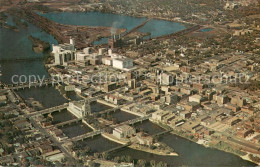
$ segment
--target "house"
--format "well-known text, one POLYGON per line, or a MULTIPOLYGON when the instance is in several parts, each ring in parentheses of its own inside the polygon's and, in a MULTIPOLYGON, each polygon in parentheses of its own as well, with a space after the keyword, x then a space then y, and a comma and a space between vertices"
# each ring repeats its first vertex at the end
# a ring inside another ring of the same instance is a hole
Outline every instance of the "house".
POLYGON ((246 103, 246 101, 243 97, 239 96, 235 96, 231 97, 231 104, 236 105, 240 107, 243 107, 246 103))
POLYGON ((233 117, 227 121, 228 125, 231 126, 232 126, 240 122, 242 120, 236 117, 233 117))
POLYGON ((144 145, 151 146, 153 143, 153 137, 149 135, 141 133, 138 133, 136 136, 136 140, 137 140, 139 144, 144 145))
POLYGON ((200 108, 200 103, 194 102, 188 102, 184 104, 182 104, 185 110, 188 111, 194 111, 200 108))
POLYGON ((202 97, 199 95, 194 95, 189 97, 189 102, 194 102, 201 103, 202 97))
POLYGON ((193 112, 186 111, 185 112, 181 112, 180 115, 181 118, 186 119, 191 117, 192 113, 193 112))
POLYGON ((125 99, 120 98, 120 97, 108 94, 105 96, 105 100, 112 103, 116 105, 119 105, 123 104, 124 100, 125 99))
POLYGON ((169 114, 171 113, 168 111, 158 110, 160 111, 157 111, 153 113, 152 114, 152 119, 158 121, 163 121, 165 117, 169 114))
POLYGON ((134 167, 134 163, 121 163, 119 164, 115 164, 114 167, 134 167))
POLYGON ((243 138, 245 138, 249 135, 254 133, 254 130, 252 129, 241 129, 237 131, 237 136, 243 138))
POLYGON ((223 94, 218 95, 217 94, 213 95, 213 100, 215 100, 216 101, 218 105, 222 105, 227 103, 229 99, 228 98, 226 95, 221 95, 223 94))
MULTIPOLYGON (((74 87, 75 92, 81 93, 88 88, 84 87, 85 86, 76 86, 78 87, 74 87)), ((72 87, 72 89, 73 89, 73 88, 72 87)))
POLYGON ((117 87, 117 83, 115 82, 111 82, 113 83, 108 83, 104 84, 104 90, 105 92, 109 92, 115 90, 117 87))
POLYGON ((0 104, 6 104, 7 100, 7 97, 5 95, 1 95, 3 96, 0 96, 0 104))

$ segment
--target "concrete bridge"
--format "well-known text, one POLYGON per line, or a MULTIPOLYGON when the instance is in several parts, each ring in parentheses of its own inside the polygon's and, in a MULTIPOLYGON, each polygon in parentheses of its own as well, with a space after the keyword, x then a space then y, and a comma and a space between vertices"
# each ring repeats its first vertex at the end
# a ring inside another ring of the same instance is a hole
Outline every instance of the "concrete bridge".
POLYGON ((62 127, 66 125, 71 125, 73 123, 77 123, 83 120, 81 119, 83 118, 76 118, 78 119, 74 119, 63 122, 53 125, 52 126, 58 127, 62 127))
POLYGON ((153 38, 154 39, 159 40, 163 40, 177 37, 185 35, 193 32, 198 30, 202 28, 202 26, 200 25, 196 25, 194 26, 180 31, 170 34, 168 34, 161 36, 153 38))
POLYGON ((166 134, 172 131, 173 130, 165 130, 167 131, 160 132, 151 136, 155 137, 158 137, 162 135, 166 134))
POLYGON ((38 82, 27 83, 19 84, 15 85, 15 84, 6 85, 6 87, 4 88, 15 90, 24 89, 34 87, 39 87, 52 85, 53 86, 57 85, 59 82, 48 80, 44 80, 42 83, 38 82))
POLYGON ((121 149, 129 146, 133 143, 129 142, 127 144, 121 145, 117 147, 113 148, 103 152, 103 154, 106 153, 110 153, 121 149))
POLYGON ((137 123, 140 122, 147 120, 151 117, 149 114, 148 116, 140 117, 132 120, 128 120, 128 121, 121 123, 124 124, 132 125, 137 123))
POLYGON ((110 113, 111 112, 115 112, 124 106, 120 106, 122 107, 118 107, 109 109, 99 112, 93 113, 93 115, 102 114, 110 113))
POLYGON ((135 119, 130 120, 120 123, 116 125, 111 125, 112 128, 114 128, 127 124, 128 125, 132 125, 137 123, 140 122, 147 120, 150 120, 148 119, 152 116, 149 115, 148 116, 140 117, 139 117, 135 119))
POLYGON ((150 18, 146 20, 132 29, 131 30, 126 32, 123 34, 120 35, 123 37, 124 37, 136 31, 142 27, 148 22, 151 20, 150 18))
POLYGON ((31 61, 43 61, 44 59, 44 57, 27 57, 29 58, 23 57, 25 58, 0 58, 0 62, 2 63, 9 62, 26 61, 26 62, 31 61))
POLYGON ((73 142, 81 140, 83 141, 83 140, 91 137, 92 139, 95 135, 96 136, 101 134, 101 132, 99 129, 98 131, 94 131, 89 133, 74 137, 70 139, 67 139, 67 141, 73 141, 73 142))
POLYGON ((64 105, 57 106, 50 108, 39 111, 34 112, 27 115, 28 117, 33 116, 47 114, 57 111, 60 111, 67 108, 69 104, 67 103, 62 104, 64 105))

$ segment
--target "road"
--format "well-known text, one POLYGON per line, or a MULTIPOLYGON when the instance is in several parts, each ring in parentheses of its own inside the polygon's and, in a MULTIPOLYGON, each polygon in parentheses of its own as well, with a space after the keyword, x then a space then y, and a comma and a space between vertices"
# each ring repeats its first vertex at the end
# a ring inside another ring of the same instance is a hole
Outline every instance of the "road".
POLYGON ((75 160, 66 148, 63 146, 62 145, 59 141, 50 134, 48 132, 46 129, 42 128, 40 124, 38 124, 38 120, 37 122, 34 117, 30 117, 32 118, 29 118, 30 122, 32 123, 34 127, 38 129, 41 133, 50 138, 51 141, 53 142, 54 146, 60 147, 59 148, 69 159, 74 161, 75 160))
MULTIPOLYGON (((43 134, 48 137, 52 141, 53 145, 58 147, 69 159, 70 160, 73 162, 76 160, 74 158, 64 146, 62 146, 62 143, 61 143, 48 132, 47 129, 42 128, 42 127, 39 123, 39 121, 35 120, 35 117, 31 116, 30 118, 29 116, 29 120, 33 126, 37 129, 43 134)), ((28 114, 23 112, 16 104, 12 103, 13 108, 14 107, 21 112, 25 114, 24 116, 26 117, 28 114)))

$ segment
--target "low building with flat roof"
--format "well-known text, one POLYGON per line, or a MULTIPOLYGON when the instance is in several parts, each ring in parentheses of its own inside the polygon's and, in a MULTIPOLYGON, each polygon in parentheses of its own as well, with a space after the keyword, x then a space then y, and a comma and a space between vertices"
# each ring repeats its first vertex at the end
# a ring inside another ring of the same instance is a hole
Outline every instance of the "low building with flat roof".
POLYGON ((136 130, 132 127, 128 125, 121 125, 123 126, 116 127, 113 131, 113 135, 119 139, 130 137, 131 137, 131 136, 136 134, 136 130))

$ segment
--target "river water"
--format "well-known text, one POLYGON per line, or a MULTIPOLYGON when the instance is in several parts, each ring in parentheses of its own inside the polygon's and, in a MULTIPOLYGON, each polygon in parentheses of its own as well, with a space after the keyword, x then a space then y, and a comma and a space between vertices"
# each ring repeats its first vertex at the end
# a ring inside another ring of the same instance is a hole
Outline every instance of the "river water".
MULTIPOLYGON (((183 166, 181 165, 190 166, 215 166, 219 167, 226 166, 232 166, 236 167, 241 166, 256 166, 252 162, 246 161, 239 157, 235 155, 214 149, 204 147, 198 144, 173 134, 166 134, 160 138, 160 141, 166 144, 174 149, 180 156, 161 156, 128 148, 121 149, 111 154, 112 158, 117 156, 121 156, 126 155, 131 156, 134 160, 143 159, 149 162, 154 159, 157 162, 161 162, 159 161, 166 162, 170 166, 183 166)), ((116 147, 120 145, 120 144, 110 141, 100 135, 93 138, 89 138, 82 141, 77 141, 82 147, 83 150, 86 146, 91 148, 92 152, 91 154, 97 152, 101 153, 108 150, 116 147)), ((145 122, 135 125, 136 129, 141 128, 146 132, 150 134, 155 134, 164 131, 162 128, 154 124, 149 121, 145 121, 145 122)), ((73 131, 68 133, 74 133, 73 131)))
MULTIPOLYGON (((7 29, 0 29, 0 59, 3 58, 30 58, 43 56, 45 55, 36 53, 32 49, 32 43, 28 38, 29 34, 51 44, 57 44, 57 41, 51 36, 32 24, 28 24, 28 28, 23 28, 19 27, 19 32, 7 29)), ((80 13, 68 12, 59 13, 55 12, 50 13, 40 14, 46 17, 59 23, 75 25, 100 26, 104 26, 118 28, 125 28, 128 30, 130 30, 143 22, 147 18, 139 18, 128 16, 114 14, 95 12, 80 13)), ((12 76, 17 75, 27 75, 25 76, 34 75, 39 75, 42 79, 43 75, 46 79, 49 76, 42 62, 40 61, 24 61, 22 62, 0 62, 0 70, 2 74, 0 77, 0 81, 8 84, 12 83, 12 76)), ((179 31, 185 29, 185 26, 181 24, 162 20, 152 19, 145 26, 139 29, 142 32, 151 32, 151 37, 154 37, 171 33, 179 31)), ((97 44, 104 43, 108 42, 106 38, 105 38, 95 42, 97 44)), ((10 16, 6 22, 10 25, 15 25, 10 16)))
MULTIPOLYGON (((240 157, 214 149, 207 148, 174 135, 171 134, 162 138, 162 141, 172 147, 181 156, 177 157, 159 156, 130 149, 125 149, 116 153, 116 156, 126 155, 130 155, 134 158, 139 159, 145 159, 149 161, 153 159, 157 161, 162 161, 166 162, 172 166, 188 165, 191 166, 248 166, 253 164, 240 158, 240 157)), ((33 25, 29 24, 28 28, 19 28, 18 32, 6 29, 0 29, 0 58, 27 58, 43 56, 45 55, 33 52, 32 48, 32 44, 28 37, 30 35, 37 37, 52 44, 57 44, 57 41, 50 35, 33 25)), ((51 13, 43 14, 44 16, 60 23, 79 25, 102 26, 113 26, 117 28, 126 28, 129 30, 143 22, 147 18, 138 18, 120 15, 99 13, 100 12, 78 13, 66 12, 68 13, 51 13)), ((11 83, 11 79, 13 75, 36 75, 48 77, 49 76, 41 61, 27 61, 23 62, 0 62, 0 70, 2 74, 0 77, 0 81, 4 83, 11 83)), ((66 100, 60 96, 56 90, 45 90, 45 88, 36 88, 28 92, 24 91, 18 92, 25 98, 33 97, 40 102, 46 107, 62 104, 66 100), (56 92, 53 94, 48 92, 56 92)), ((185 28, 182 24, 153 19, 140 29, 141 32, 151 32, 152 37, 175 32, 185 28)), ((83 141, 85 143, 90 146, 92 150, 100 152, 119 145, 100 136, 96 138, 83 141)), ((159 132, 161 129, 150 123, 145 123, 137 125, 136 126, 150 133, 159 132)), ((56 122, 73 118, 69 113, 65 116, 61 113, 54 114, 56 122), (63 119, 58 118, 58 114, 62 114, 63 119)), ((108 107, 106 106, 99 106, 97 107, 93 107, 94 112, 98 112, 108 107)), ((10 18, 7 23, 14 24, 10 18)))
MULTIPOLYGON (((251 166, 256 165, 239 157, 235 155, 214 149, 204 147, 198 144, 173 134, 168 134, 161 137, 160 141, 166 144, 174 149, 180 156, 175 157, 171 156, 160 156, 135 150, 128 148, 119 151, 113 154, 116 156, 129 155, 135 159, 143 159, 148 162, 152 160, 165 162, 171 166, 179 166, 183 165, 192 166, 246 166, 251 166)), ((155 134, 164 131, 162 128, 154 124, 149 121, 146 121, 142 123, 134 126, 138 129, 142 128, 141 129, 149 134, 155 134)))
MULTIPOLYGON (((50 43, 57 43, 57 41, 50 35, 42 31, 38 28, 32 24, 28 24, 28 28, 19 28, 18 32, 12 30, 1 28, 0 31, 0 59, 25 58, 41 57, 45 55, 36 53, 32 49, 32 44, 28 37, 30 35, 41 39, 50 43)), ((4 83, 12 83, 12 76, 17 75, 38 75, 42 78, 44 75, 47 79, 49 76, 45 68, 43 63, 40 61, 25 61, 17 62, 14 61, 10 62, 0 62, 0 70, 2 74, 0 77, 0 81, 4 83)), ((8 18, 8 24, 15 25, 12 21, 11 17, 8 18)))
MULTIPOLYGON (((61 13, 53 12, 51 13, 41 14, 41 15, 54 21, 60 23, 64 24, 79 25, 84 26, 82 25, 93 26, 102 26, 118 28, 126 28, 128 31, 139 25, 147 19, 143 17, 134 17, 122 15, 108 13, 92 12, 83 13, 71 12, 65 12, 61 13)), ((150 32, 151 33, 151 37, 157 37, 163 35, 169 34, 185 29, 185 27, 183 24, 174 22, 156 19, 151 19, 148 23, 139 29, 140 32, 146 33, 150 32)), ((102 43, 106 42, 106 38, 103 40, 101 40, 102 43)))

